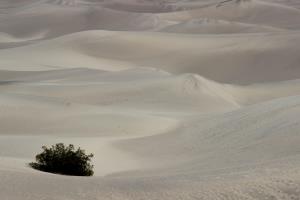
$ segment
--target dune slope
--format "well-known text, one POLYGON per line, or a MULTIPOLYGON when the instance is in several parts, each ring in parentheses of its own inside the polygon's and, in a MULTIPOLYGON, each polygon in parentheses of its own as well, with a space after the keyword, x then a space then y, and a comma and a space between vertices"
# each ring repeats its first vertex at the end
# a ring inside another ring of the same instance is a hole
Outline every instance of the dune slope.
POLYGON ((192 200, 196 199, 215 200, 254 200, 279 199, 286 200, 299 199, 300 173, 299 119, 300 113, 300 5, 298 0, 92 0, 1 0, 0 5, 0 199, 15 200, 83 200, 145 200, 192 200), (74 177, 50 174, 31 169, 28 165, 41 150, 41 146, 54 144, 60 142, 79 146, 94 154, 95 177, 74 177))

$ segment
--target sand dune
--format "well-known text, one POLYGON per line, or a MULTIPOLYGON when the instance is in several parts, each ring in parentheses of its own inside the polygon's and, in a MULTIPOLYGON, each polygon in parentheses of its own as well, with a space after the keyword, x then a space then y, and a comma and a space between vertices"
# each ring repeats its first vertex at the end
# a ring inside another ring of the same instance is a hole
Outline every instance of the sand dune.
MULTIPOLYGON (((133 161, 122 154, 116 154, 127 159, 128 165, 139 170, 105 177, 81 180, 77 178, 60 177, 37 173, 22 167, 22 163, 26 161, 5 158, 6 167, 2 167, 2 171, 9 175, 10 179, 5 180, 5 184, 14 184, 20 186, 26 184, 26 192, 35 192, 36 198, 43 197, 52 197, 53 193, 47 193, 48 189, 60 196, 70 196, 75 199, 82 198, 79 188, 83 189, 89 187, 90 191, 96 191, 87 195, 90 199, 95 195, 101 195, 112 192, 117 196, 107 198, 116 199, 121 197, 137 199, 141 196, 145 196, 148 189, 154 190, 158 192, 146 194, 148 198, 154 198, 161 195, 166 195, 166 199, 172 199, 180 192, 181 198, 190 199, 190 195, 195 195, 205 198, 222 198, 222 194, 230 194, 232 198, 262 198, 271 194, 276 197, 292 198, 295 194, 287 192, 298 186, 297 174, 298 152, 297 120, 299 97, 295 96, 263 103, 220 115, 204 118, 194 117, 179 128, 166 134, 140 138, 134 138, 115 145, 124 152, 133 152, 134 157, 133 161), (143 190, 137 190, 124 194, 121 189, 125 184, 127 189, 134 188, 143 183, 143 190), (72 187, 68 186, 61 190, 55 186, 57 182, 69 186, 72 182, 72 187), (25 181, 30 174, 32 182, 25 181), (153 145, 160 146, 160 149, 153 149, 153 145), (41 190, 35 191, 38 184, 41 190), (168 195, 165 194, 164 190, 168 190, 168 195), (160 190, 155 186, 160 184, 160 190), (143 162, 145 166, 137 164, 143 162)), ((86 146, 90 149, 94 149, 93 145, 80 139, 80 143, 74 139, 68 139, 60 137, 61 138, 34 138, 36 142, 34 148, 29 151, 34 152, 38 147, 36 143, 60 141, 70 141, 86 146)), ((4 189, 3 196, 8 198, 12 197, 17 198, 23 191, 14 192, 2 185, 4 189)), ((18 137, 5 136, 1 141, 7 141, 17 146, 20 142, 18 137)), ((27 147, 32 144, 30 137, 23 140, 23 147, 27 147)), ((18 151, 14 154, 6 150, 7 154, 11 157, 20 157, 18 151)), ((28 161, 31 153, 28 153, 26 157, 28 161)), ((97 140, 98 145, 103 143, 97 140)))
POLYGON ((38 72, 44 76, 35 75, 35 78, 28 77, 20 79, 16 76, 3 82, 2 87, 0 86, 1 91, 7 93, 11 91, 19 95, 27 95, 35 97, 42 97, 53 99, 57 99, 68 104, 71 102, 83 104, 106 106, 120 106, 126 108, 139 108, 153 111, 156 110, 173 110, 174 112, 187 109, 201 111, 209 111, 222 109, 229 109, 238 106, 230 96, 223 91, 222 85, 193 74, 185 74, 178 76, 172 76, 166 73, 149 69, 142 70, 139 69, 135 70, 128 70, 119 72, 101 73, 96 75, 95 71, 89 70, 73 70, 69 73, 65 70, 58 70, 55 75, 54 71, 44 72, 38 72), (155 90, 156 96, 151 95, 155 90), (40 81, 41 77, 46 81, 40 81), (49 76, 45 75, 49 72, 49 76))
POLYGON ((248 24, 236 22, 231 22, 222 20, 218 20, 206 18, 202 18, 198 20, 189 20, 164 27, 159 31, 166 32, 175 33, 198 34, 218 34, 241 33, 250 33, 271 32, 284 31, 284 29, 275 28, 271 27, 258 25, 248 24))
POLYGON ((26 10, 22 13, 11 16, 4 16, 4 23, 1 23, 0 30, 2 30, 6 33, 21 38, 25 36, 29 37, 38 34, 45 34, 44 38, 50 38, 70 33, 86 30, 98 29, 115 30, 147 30, 159 26, 159 21, 157 21, 156 17, 150 14, 136 13, 132 13, 117 11, 111 9, 99 7, 60 7, 60 5, 50 5, 48 6, 43 4, 36 7, 38 8, 26 10), (54 11, 56 15, 52 15, 54 11))
POLYGON ((52 40, 39 43, 18 48, 7 49, 0 52, 0 68, 7 70, 45 70, 84 67, 109 71, 115 71, 139 67, 149 67, 161 69, 173 73, 195 73, 200 74, 206 78, 226 83, 245 84, 260 82, 291 80, 289 79, 299 78, 298 68, 298 64, 300 48, 299 46, 300 36, 298 31, 273 33, 265 33, 245 35, 241 34, 237 35, 216 35, 212 36, 208 35, 183 35, 159 33, 121 32, 99 31, 89 31, 69 35, 52 40), (47 56, 51 53, 51 57, 47 56))
POLYGON ((207 200, 258 199, 299 199, 300 178, 299 174, 300 158, 299 150, 300 78, 300 4, 297 0, 78 0, 1 0, 0 5, 0 199, 11 200, 62 200, 69 199, 106 200, 203 199, 207 200), (50 145, 59 142, 72 143, 94 153, 95 176, 87 178, 56 175, 33 170, 28 165, 43 145, 50 145))
POLYGON ((185 20, 201 18, 205 17, 206 18, 220 19, 244 23, 262 25, 288 29, 295 30, 299 30, 299 17, 300 13, 298 9, 292 6, 289 6, 272 1, 248 0, 231 0, 227 1, 218 1, 220 2, 207 7, 180 12, 176 13, 176 12, 164 14, 160 15, 162 19, 175 20, 185 20))

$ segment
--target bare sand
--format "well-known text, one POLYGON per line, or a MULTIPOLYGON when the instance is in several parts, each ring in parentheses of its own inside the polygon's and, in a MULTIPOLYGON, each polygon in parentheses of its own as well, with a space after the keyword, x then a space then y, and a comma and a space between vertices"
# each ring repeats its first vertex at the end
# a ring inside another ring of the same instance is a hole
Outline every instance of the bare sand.
POLYGON ((267 199, 295 200, 300 199, 300 41, 300 4, 298 0, 143 0, 0 0, 0 199, 7 200, 160 200, 218 200, 267 199), (54 144, 58 142, 71 143, 94 153, 95 177, 75 177, 50 174, 31 169, 28 165, 41 150, 41 146, 54 144))

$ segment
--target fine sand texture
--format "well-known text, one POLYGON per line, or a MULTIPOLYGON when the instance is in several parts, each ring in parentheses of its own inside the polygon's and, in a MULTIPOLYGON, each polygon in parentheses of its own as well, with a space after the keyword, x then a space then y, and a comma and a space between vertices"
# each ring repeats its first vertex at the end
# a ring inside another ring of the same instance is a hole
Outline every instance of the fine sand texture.
POLYGON ((0 0, 0 200, 300 200, 300 0, 0 0), (51 174, 32 169, 28 165, 41 150, 41 146, 54 144, 60 142, 77 145, 95 155, 93 161, 95 173, 94 177, 76 177, 51 174))

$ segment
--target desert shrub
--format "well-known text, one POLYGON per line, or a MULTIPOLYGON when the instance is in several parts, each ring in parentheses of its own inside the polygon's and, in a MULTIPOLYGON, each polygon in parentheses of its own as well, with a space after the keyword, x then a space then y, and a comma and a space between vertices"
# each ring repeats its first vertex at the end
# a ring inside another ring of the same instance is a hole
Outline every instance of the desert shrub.
POLYGON ((90 164, 93 154, 86 155, 84 150, 79 148, 75 150, 74 145, 70 144, 69 146, 65 146, 63 143, 59 143, 55 145, 53 145, 49 148, 45 146, 42 146, 43 152, 37 155, 36 156, 36 161, 29 164, 32 168, 43 171, 52 173, 68 175, 81 176, 92 176, 94 172, 93 171, 93 165, 90 164))

